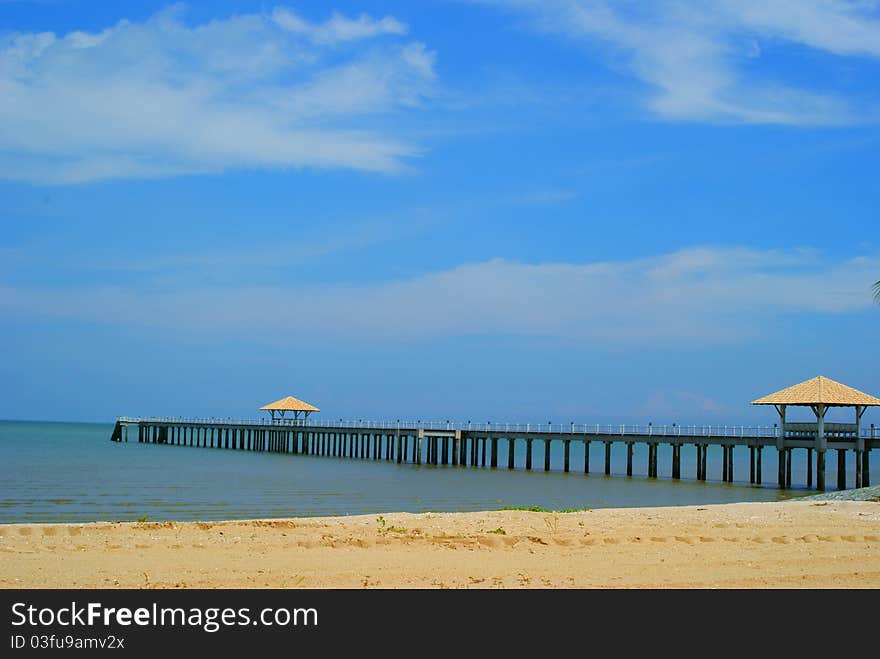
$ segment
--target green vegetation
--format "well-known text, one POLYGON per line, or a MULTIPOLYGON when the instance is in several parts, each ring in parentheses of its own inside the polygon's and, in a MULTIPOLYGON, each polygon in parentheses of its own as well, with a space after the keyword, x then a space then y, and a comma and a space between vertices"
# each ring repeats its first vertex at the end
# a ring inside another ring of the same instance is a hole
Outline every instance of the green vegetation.
POLYGON ((139 523, 145 523, 149 521, 147 515, 143 515, 136 520, 138 524, 139 523))
POLYGON ((502 535, 506 535, 506 531, 503 528, 499 527, 498 529, 492 530, 487 531, 487 533, 502 535))
POLYGON ((567 513, 591 511, 592 509, 588 507, 580 508, 559 509, 559 510, 548 509, 537 506, 533 506, 529 507, 503 507, 498 510, 526 511, 531 512, 554 513, 567 513))
POLYGON ((377 519, 377 534, 381 535, 387 533, 392 533, 405 534, 409 531, 405 528, 387 525, 387 522, 383 516, 379 516, 377 519))

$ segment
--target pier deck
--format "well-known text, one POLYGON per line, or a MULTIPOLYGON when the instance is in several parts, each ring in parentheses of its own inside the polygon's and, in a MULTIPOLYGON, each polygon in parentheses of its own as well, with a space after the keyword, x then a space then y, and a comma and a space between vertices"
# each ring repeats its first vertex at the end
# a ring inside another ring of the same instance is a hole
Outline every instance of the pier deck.
POLYGON ((581 442, 584 448, 584 463, 577 468, 590 474, 590 443, 604 443, 604 474, 610 475, 612 450, 615 445, 626 449, 626 476, 634 476, 634 444, 645 444, 649 450, 642 474, 657 479, 659 447, 666 445, 671 449, 671 479, 681 479, 681 451, 688 448, 696 453, 694 478, 706 481, 709 447, 720 449, 723 481, 734 482, 734 448, 749 449, 749 483, 761 484, 763 476, 762 458, 765 448, 778 450, 777 484, 783 489, 791 486, 791 451, 798 449, 808 451, 807 487, 812 487, 814 470, 817 490, 825 490, 825 450, 838 450, 837 489, 847 488, 847 452, 853 451, 854 484, 858 487, 869 485, 869 451, 880 447, 875 427, 856 429, 850 424, 824 424, 823 450, 818 449, 813 424, 787 424, 783 432, 776 426, 721 426, 558 424, 463 423, 383 421, 333 421, 314 419, 196 419, 161 417, 136 418, 119 417, 110 438, 116 442, 128 441, 131 429, 139 442, 252 451, 263 451, 390 461, 402 463, 499 468, 499 443, 506 442, 506 468, 515 469, 518 448, 525 447, 525 470, 532 470, 536 442, 542 443, 543 470, 551 471, 551 444, 558 441, 563 446, 562 470, 571 471, 571 444, 581 442))

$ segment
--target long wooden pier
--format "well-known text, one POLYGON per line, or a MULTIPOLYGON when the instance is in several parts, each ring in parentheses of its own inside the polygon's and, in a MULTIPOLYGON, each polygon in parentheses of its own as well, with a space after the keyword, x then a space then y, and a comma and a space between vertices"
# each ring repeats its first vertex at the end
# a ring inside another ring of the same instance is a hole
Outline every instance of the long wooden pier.
POLYGON ((571 442, 584 444, 584 463, 575 467, 590 474, 590 442, 601 442, 604 446, 604 474, 610 475, 613 447, 625 449, 627 477, 634 476, 634 445, 647 445, 647 460, 640 472, 649 478, 658 478, 658 454, 662 445, 671 449, 671 479, 681 479, 681 451, 695 451, 695 479, 706 481, 709 449, 721 456, 723 481, 734 482, 734 448, 749 450, 749 483, 761 485, 763 477, 762 457, 765 449, 777 450, 777 481, 779 488, 791 487, 791 457, 794 450, 807 451, 806 485, 812 488, 814 470, 817 490, 825 490, 825 451, 838 450, 837 488, 847 488, 847 452, 853 452, 854 486, 859 487, 870 485, 869 452, 880 447, 875 427, 861 429, 852 424, 826 423, 817 440, 816 424, 786 423, 784 429, 773 426, 653 426, 568 424, 442 423, 365 421, 191 419, 158 417, 142 418, 119 417, 110 440, 118 442, 129 442, 130 430, 139 442, 159 444, 389 461, 401 463, 499 468, 499 444, 506 443, 506 469, 516 469, 517 446, 525 446, 525 470, 532 470, 536 441, 542 450, 544 471, 551 471, 551 443, 562 443, 562 471, 571 472, 571 442))

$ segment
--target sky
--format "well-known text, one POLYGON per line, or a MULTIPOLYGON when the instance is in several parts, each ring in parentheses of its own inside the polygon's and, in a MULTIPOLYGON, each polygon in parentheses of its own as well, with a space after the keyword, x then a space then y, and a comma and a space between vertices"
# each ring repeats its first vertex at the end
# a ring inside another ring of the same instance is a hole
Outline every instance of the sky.
MULTIPOLYGON (((88 0, 0 1, 0 419, 109 421, 120 415, 256 417, 259 405, 290 394, 319 406, 324 418, 605 423, 774 423, 774 412, 749 401, 819 374, 880 396, 880 307, 872 301, 871 284, 880 278, 880 2, 872 0, 656 0, 448 0, 343 2, 92 2, 88 0)), ((880 414, 869 410, 863 422, 880 424, 880 414)))

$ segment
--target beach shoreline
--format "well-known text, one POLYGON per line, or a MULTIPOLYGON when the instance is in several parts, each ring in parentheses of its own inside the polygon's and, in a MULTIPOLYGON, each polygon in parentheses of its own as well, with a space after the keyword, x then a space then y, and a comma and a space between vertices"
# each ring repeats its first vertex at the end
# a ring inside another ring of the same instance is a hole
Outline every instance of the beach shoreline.
POLYGON ((563 513, 511 510, 458 513, 389 513, 353 516, 196 522, 100 522, 77 524, 0 524, 0 588, 619 588, 880 588, 880 503, 868 501, 791 501, 648 508, 609 508, 563 513))

